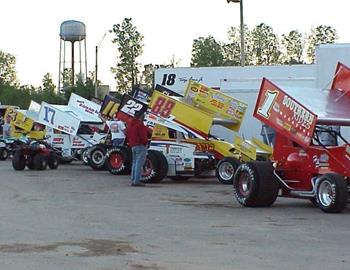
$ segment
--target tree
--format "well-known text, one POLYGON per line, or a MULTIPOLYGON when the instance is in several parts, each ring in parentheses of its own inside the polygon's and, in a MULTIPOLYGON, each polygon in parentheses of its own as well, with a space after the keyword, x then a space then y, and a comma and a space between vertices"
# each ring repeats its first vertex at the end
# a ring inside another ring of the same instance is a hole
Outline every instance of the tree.
POLYGON ((56 93, 56 87, 54 83, 53 84, 52 76, 50 73, 46 73, 42 81, 43 85, 43 87, 39 87, 38 92, 38 96, 36 101, 41 102, 39 101, 44 101, 48 103, 56 104, 60 104, 65 103, 65 98, 60 93, 56 93))
POLYGON ((297 30, 291 30, 288 35, 283 34, 282 37, 282 46, 283 44, 285 50, 285 54, 283 54, 283 63, 286 64, 302 64, 303 62, 303 41, 302 34, 297 30))
POLYGON ((15 56, 12 55, 8 53, 6 53, 0 50, 0 84, 14 85, 18 85, 16 74, 16 68, 15 70, 16 61, 15 56))
POLYGON ((87 99, 89 99, 92 95, 93 92, 94 94, 94 81, 89 77, 87 77, 86 81, 83 80, 82 76, 78 76, 78 77, 77 81, 75 85, 71 87, 67 87, 64 92, 64 97, 65 95, 66 100, 69 100, 71 93, 74 93, 78 95, 87 99))
POLYGON ((311 29, 311 34, 308 35, 308 41, 307 54, 308 60, 310 63, 314 63, 315 57, 315 50, 318 45, 323 44, 329 44, 334 43, 337 38, 338 38, 336 29, 330 26, 322 25, 321 25, 311 29))
POLYGON ((240 29, 236 27, 231 27, 228 32, 227 35, 228 33, 229 44, 223 44, 223 49, 224 63, 225 66, 236 66, 240 65, 240 53, 241 55, 240 40, 241 36, 240 35, 240 29))
POLYGON ((223 50, 221 44, 214 39, 214 37, 210 36, 205 38, 201 37, 193 41, 192 50, 191 66, 198 67, 222 66, 224 62, 223 50))
POLYGON ((155 67, 153 64, 146 64, 148 65, 144 65, 144 69, 142 73, 141 82, 141 84, 145 85, 148 89, 151 89, 153 85, 153 74, 155 67))
POLYGON ((121 24, 117 24, 113 25, 112 31, 117 36, 111 41, 117 45, 119 54, 119 58, 118 63, 115 68, 111 68, 111 72, 115 74, 114 78, 116 79, 117 83, 117 90, 123 93, 128 92, 133 89, 134 85, 138 84, 138 80, 139 70, 140 64, 136 62, 137 57, 141 55, 143 50, 143 46, 142 42, 144 37, 138 32, 135 26, 134 27, 131 18, 125 18, 121 24))
POLYGON ((277 35, 273 31, 272 27, 262 23, 254 28, 251 33, 252 37, 252 42, 253 64, 262 65, 268 65, 275 64, 279 63, 279 58, 281 53, 279 50, 279 45, 277 35))

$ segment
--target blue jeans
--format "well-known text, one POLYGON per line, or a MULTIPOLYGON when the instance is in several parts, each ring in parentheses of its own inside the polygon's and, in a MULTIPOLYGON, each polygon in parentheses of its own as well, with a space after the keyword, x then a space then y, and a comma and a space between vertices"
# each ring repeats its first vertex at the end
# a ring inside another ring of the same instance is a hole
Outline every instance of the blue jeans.
POLYGON ((145 162, 147 153, 147 147, 143 145, 137 145, 132 147, 132 162, 131 179, 132 183, 139 183, 141 179, 141 177, 143 166, 145 162))
POLYGON ((123 138, 116 138, 118 139, 113 139, 112 142, 112 146, 120 146, 124 145, 124 143, 125 139, 123 138))

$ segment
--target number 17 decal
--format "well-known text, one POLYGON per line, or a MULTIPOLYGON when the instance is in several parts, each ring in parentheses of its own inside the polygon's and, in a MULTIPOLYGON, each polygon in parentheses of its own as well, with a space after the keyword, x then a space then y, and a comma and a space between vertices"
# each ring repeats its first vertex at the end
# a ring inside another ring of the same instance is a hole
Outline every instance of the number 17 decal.
POLYGON ((258 108, 257 113, 264 117, 264 118, 269 119, 270 115, 270 111, 273 105, 273 104, 277 97, 279 92, 275 90, 267 90, 265 94, 265 99, 261 107, 258 108))
POLYGON ((56 111, 53 109, 49 107, 45 106, 44 107, 45 111, 45 115, 43 120, 54 125, 54 120, 56 111))

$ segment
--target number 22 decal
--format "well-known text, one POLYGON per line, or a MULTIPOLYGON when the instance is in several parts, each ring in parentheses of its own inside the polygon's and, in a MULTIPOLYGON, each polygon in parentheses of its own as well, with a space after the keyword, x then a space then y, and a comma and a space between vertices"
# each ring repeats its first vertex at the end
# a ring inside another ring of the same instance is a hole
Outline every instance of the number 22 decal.
POLYGON ((121 109, 121 111, 130 115, 134 116, 136 111, 140 111, 142 109, 143 105, 139 103, 135 102, 136 101, 129 99, 126 103, 121 109))
POLYGON ((264 117, 264 118, 269 119, 270 115, 270 111, 276 98, 277 98, 279 92, 277 91, 267 90, 265 94, 265 100, 262 105, 262 106, 258 108, 257 113, 264 117))

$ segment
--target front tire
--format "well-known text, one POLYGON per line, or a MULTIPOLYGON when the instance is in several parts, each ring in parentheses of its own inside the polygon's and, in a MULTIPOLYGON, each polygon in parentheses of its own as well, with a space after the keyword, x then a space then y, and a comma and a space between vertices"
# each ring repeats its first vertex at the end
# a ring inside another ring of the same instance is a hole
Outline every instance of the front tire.
POLYGON ((48 161, 48 165, 50 169, 57 169, 59 164, 59 160, 57 154, 53 153, 52 152, 49 156, 48 161))
POLYGON ((93 169, 98 170, 103 170, 105 167, 105 159, 106 149, 104 146, 100 145, 96 145, 91 148, 90 153, 89 164, 93 169))
POLYGON ((226 157, 219 161, 217 165, 216 171, 216 175, 218 179, 222 184, 226 184, 226 185, 234 183, 233 182, 234 176, 236 171, 240 164, 240 162, 236 159, 232 157, 226 157))
POLYGON ((9 156, 9 151, 5 148, 0 148, 0 160, 6 160, 9 156))
POLYGON ((39 153, 35 155, 33 159, 34 167, 38 170, 45 170, 47 167, 47 157, 42 154, 39 153))
POLYGON ((326 174, 321 176, 317 187, 316 196, 316 200, 318 205, 321 210, 327 213, 337 213, 341 212, 345 209, 347 201, 348 196, 348 192, 347 185, 345 181, 344 177, 337 174, 326 174))
POLYGON ((126 147, 121 147, 123 146, 119 147, 116 147, 111 149, 107 151, 106 158, 106 164, 108 169, 110 173, 116 175, 125 174, 129 174, 131 169, 131 165, 132 159, 130 150, 126 147))
POLYGON ((234 190, 234 194, 237 200, 241 205, 249 207, 268 206, 272 205, 275 201, 278 195, 279 188, 279 184, 276 178, 273 173, 273 165, 269 162, 262 162, 257 161, 253 162, 248 162, 243 164, 239 166, 236 172, 233 183, 234 190))

